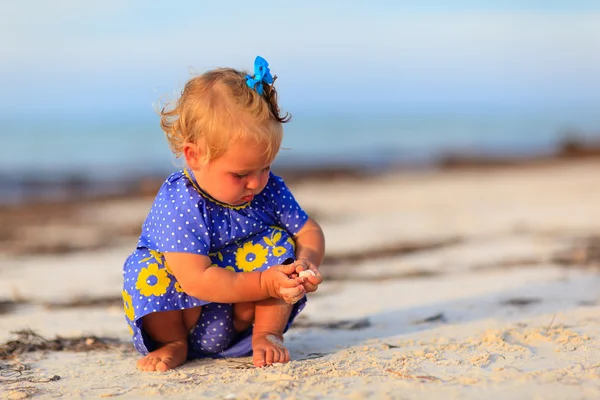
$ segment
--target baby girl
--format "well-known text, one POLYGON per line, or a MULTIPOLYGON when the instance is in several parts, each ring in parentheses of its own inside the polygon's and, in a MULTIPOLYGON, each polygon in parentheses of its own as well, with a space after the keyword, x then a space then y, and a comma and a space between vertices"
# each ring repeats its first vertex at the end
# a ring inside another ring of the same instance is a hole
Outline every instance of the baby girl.
POLYGON ((175 155, 184 157, 186 168, 169 176, 160 188, 145 222, 136 248, 125 262, 123 295, 125 312, 135 347, 143 356, 136 365, 143 371, 164 371, 177 367, 190 358, 253 356, 254 365, 258 367, 290 361, 290 355, 283 343, 283 335, 306 304, 306 293, 315 291, 322 280, 319 268, 324 256, 324 236, 320 227, 299 205, 282 179, 271 172, 270 167, 281 146, 284 124, 290 120, 289 114, 281 115, 271 73, 265 60, 257 56, 253 76, 230 68, 212 70, 189 80, 176 104, 161 111, 161 126, 175 155))

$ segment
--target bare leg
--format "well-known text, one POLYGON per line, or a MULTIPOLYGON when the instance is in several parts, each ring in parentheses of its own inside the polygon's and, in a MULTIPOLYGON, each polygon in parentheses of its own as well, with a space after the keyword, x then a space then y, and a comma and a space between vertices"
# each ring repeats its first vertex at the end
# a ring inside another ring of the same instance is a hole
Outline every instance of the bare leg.
POLYGON ((233 305, 233 322, 234 330, 239 333, 244 331, 250 327, 253 323, 255 318, 255 302, 245 302, 243 303, 237 303, 233 305))
POLYGON ((289 352, 283 344, 283 331, 289 319, 293 306, 286 303, 279 299, 271 298, 263 301, 256 302, 255 311, 255 321, 253 331, 252 343, 253 353, 253 362, 256 367, 261 367, 275 363, 286 363, 290 361, 290 357, 289 352))
POLYGON ((151 313, 143 317, 143 329, 152 339, 158 343, 159 347, 137 361, 137 368, 143 371, 159 371, 163 372, 176 367, 182 364, 186 361, 188 348, 188 337, 190 329, 195 326, 202 310, 200 306, 195 308, 151 313))

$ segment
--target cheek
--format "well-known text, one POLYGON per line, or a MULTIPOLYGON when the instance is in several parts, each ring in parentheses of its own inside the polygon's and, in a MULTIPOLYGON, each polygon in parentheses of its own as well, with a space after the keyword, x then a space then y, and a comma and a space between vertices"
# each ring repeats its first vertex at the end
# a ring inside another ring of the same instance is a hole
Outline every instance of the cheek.
POLYGON ((260 184, 260 190, 262 191, 266 186, 268 182, 269 178, 269 174, 268 172, 266 173, 261 175, 260 184))
POLYGON ((245 186, 245 182, 242 180, 232 176, 228 178, 228 183, 223 185, 230 193, 234 193, 235 194, 241 191, 244 191, 245 186))

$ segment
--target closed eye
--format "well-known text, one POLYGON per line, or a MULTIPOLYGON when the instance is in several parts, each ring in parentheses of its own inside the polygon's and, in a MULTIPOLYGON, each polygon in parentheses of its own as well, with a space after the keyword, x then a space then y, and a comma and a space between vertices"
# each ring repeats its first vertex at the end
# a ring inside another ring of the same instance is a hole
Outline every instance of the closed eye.
MULTIPOLYGON (((247 177, 251 173, 244 173, 242 174, 238 173, 232 173, 233 176, 238 179, 243 179, 247 177)), ((261 170, 262 173, 267 172, 271 170, 271 166, 269 165, 261 170)))

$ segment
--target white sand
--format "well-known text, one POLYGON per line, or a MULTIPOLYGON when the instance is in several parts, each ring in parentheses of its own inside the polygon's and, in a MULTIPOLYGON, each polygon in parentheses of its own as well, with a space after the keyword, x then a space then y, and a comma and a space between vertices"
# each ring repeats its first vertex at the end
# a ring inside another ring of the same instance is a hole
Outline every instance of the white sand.
MULTIPOLYGON (((0 397, 17 398, 35 394, 42 398, 153 397, 239 399, 320 398, 487 399, 492 398, 563 399, 600 397, 600 276, 596 267, 561 267, 554 262, 555 255, 571 248, 578 239, 600 233, 600 163, 580 162, 572 164, 489 171, 395 174, 362 182, 350 181, 322 184, 305 184, 294 189, 303 206, 318 215, 327 235, 329 255, 357 252, 394 244, 455 239, 455 244, 422 252, 331 266, 335 276, 349 275, 348 279, 328 280, 312 297, 298 324, 367 319, 371 326, 356 331, 310 327, 292 329, 285 338, 294 362, 262 369, 250 368, 248 359, 193 361, 169 373, 139 373, 135 368, 136 354, 130 352, 30 353, 19 358, 33 367, 19 376, 34 382, 0 378, 0 397), (442 313, 442 320, 421 322, 442 313), (60 380, 48 382, 39 381, 58 375, 60 380)), ((30 328, 47 337, 89 335, 129 338, 121 307, 49 309, 42 304, 66 302, 78 298, 116 297, 120 294, 121 264, 132 245, 78 254, 0 259, 0 299, 25 298, 33 303, 0 316, 0 341, 10 340, 12 330, 30 328)), ((105 206, 128 214, 128 204, 109 204, 105 206)), ((139 219, 144 217, 143 205, 134 208, 139 219)))

